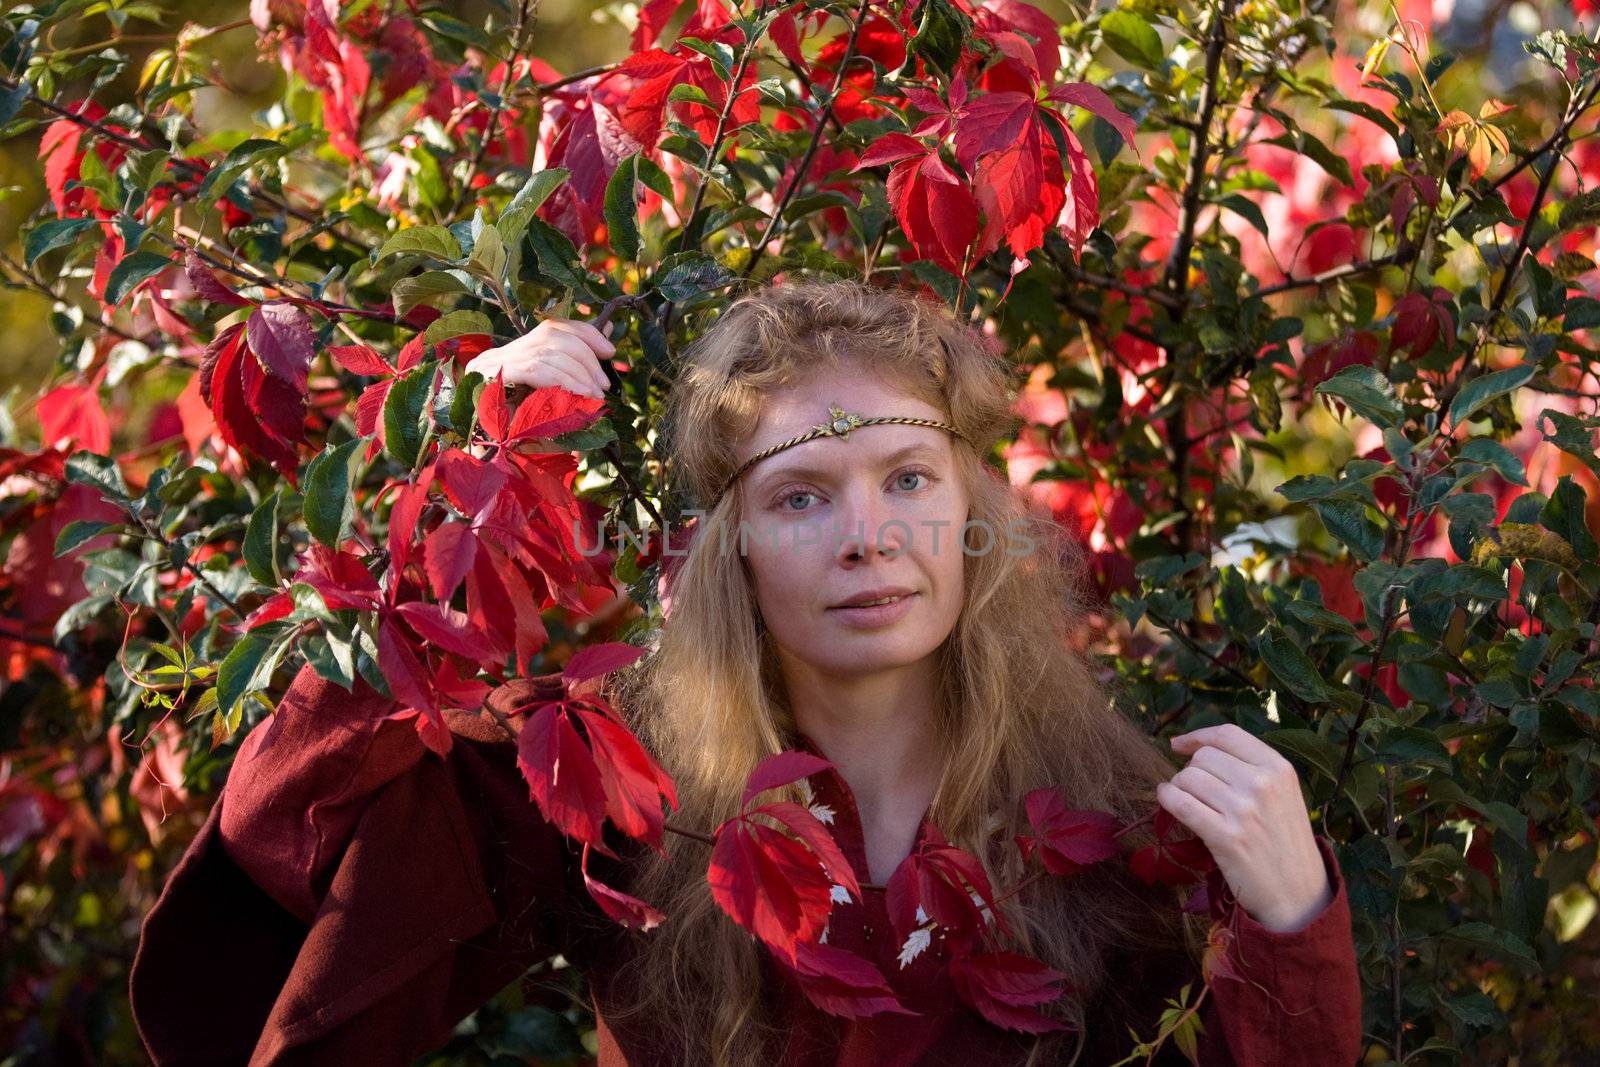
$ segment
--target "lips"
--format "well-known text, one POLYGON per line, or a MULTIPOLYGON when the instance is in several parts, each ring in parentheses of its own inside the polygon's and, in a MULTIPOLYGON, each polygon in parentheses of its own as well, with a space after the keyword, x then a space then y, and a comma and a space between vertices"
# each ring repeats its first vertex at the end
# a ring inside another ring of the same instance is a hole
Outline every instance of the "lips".
POLYGON ((891 602, 897 599, 913 595, 916 591, 905 587, 879 587, 856 593, 844 601, 832 606, 833 609, 869 606, 882 602, 891 602))

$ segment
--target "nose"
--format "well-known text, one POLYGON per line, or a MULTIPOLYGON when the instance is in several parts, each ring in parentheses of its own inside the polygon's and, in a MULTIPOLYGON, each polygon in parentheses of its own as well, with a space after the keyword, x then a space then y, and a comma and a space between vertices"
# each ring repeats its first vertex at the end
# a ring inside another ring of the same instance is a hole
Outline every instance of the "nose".
POLYGON ((904 520, 896 517, 893 511, 877 492, 870 488, 856 487, 845 494, 843 504, 836 512, 838 525, 835 529, 838 562, 846 564, 862 562, 874 554, 892 559, 908 550, 911 530, 904 520))

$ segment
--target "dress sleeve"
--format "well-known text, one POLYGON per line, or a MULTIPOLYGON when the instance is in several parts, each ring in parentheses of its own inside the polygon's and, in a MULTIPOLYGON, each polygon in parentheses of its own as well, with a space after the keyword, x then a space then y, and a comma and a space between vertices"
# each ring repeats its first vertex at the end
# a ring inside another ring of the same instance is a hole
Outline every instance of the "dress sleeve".
POLYGON ((1286 1063, 1315 1067, 1350 1067, 1360 1059, 1362 1035, 1362 999, 1347 891, 1331 842, 1321 835, 1316 838, 1334 897, 1306 927, 1293 932, 1269 931, 1234 902, 1224 923, 1232 932, 1226 966, 1213 976, 1207 1004, 1202 1007, 1203 1038, 1201 1063, 1211 1067, 1260 1067, 1286 1063))
POLYGON ((482 713, 446 716, 454 742, 444 759, 423 747, 410 722, 386 718, 395 704, 359 680, 353 693, 322 679, 308 666, 296 677, 275 712, 243 741, 221 794, 144 921, 130 977, 130 1002, 140 1034, 157 1066, 196 1064, 406 1064, 445 1041, 455 1023, 553 952, 561 951, 574 901, 572 857, 562 835, 537 814, 515 764, 515 748, 482 713))
MULTIPOLYGON (((1199 1009, 1200 1032, 1195 1051, 1198 1067, 1352 1067, 1359 1059, 1361 1040, 1361 994, 1345 885, 1330 843, 1320 835, 1316 840, 1335 895, 1307 926, 1296 932, 1274 932, 1259 924, 1234 902, 1212 928, 1213 937, 1224 927, 1229 933, 1224 966, 1216 970, 1199 1009)), ((1088 1031, 1083 1063, 1110 1063, 1127 1056, 1138 1042, 1155 1039, 1168 1003, 1188 984, 1191 1004, 1203 981, 1200 967, 1188 951, 1175 947, 1125 954, 1114 960, 1088 1031)), ((1191 1061, 1170 1038, 1151 1059, 1152 1067, 1191 1067, 1191 1061)))

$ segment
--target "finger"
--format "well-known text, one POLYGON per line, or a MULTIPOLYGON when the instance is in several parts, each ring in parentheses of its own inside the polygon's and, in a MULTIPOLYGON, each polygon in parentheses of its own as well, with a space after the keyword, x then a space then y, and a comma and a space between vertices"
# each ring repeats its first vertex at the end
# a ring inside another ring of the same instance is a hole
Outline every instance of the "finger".
POLYGON ((592 352, 580 357, 575 357, 564 352, 560 365, 571 370, 575 379, 583 382, 599 396, 603 396, 609 384, 594 362, 592 352))
POLYGON ((1170 742, 1174 751, 1183 754, 1191 753, 1203 745, 1214 745, 1235 756, 1244 762, 1258 766, 1269 766, 1274 759, 1281 758, 1272 747, 1235 724, 1228 723, 1199 729, 1171 737, 1170 742))
POLYGON ((576 346, 563 346, 563 351, 573 352, 584 366, 584 373, 591 377, 602 392, 610 387, 610 381, 601 365, 601 360, 614 355, 615 346, 602 335, 598 329, 587 323, 553 319, 546 321, 562 338, 577 342, 576 346))
POLYGON ((615 346, 600 330, 590 323, 581 321, 561 319, 545 320, 551 328, 567 333, 583 342, 599 356, 609 356, 615 354, 615 346))
POLYGON ((1235 787, 1246 786, 1260 776, 1261 769, 1214 745, 1203 745, 1191 755, 1188 766, 1201 767, 1217 778, 1235 787))
POLYGON ((1236 810, 1240 801, 1239 793, 1227 782, 1217 777, 1204 768, 1190 765, 1181 770, 1170 780, 1171 784, 1194 796, 1220 815, 1232 815, 1236 810))
POLYGON ((1158 783, 1156 792, 1158 804, 1203 841, 1219 838, 1224 822, 1224 817, 1192 794, 1169 782, 1158 783))
POLYGON ((579 395, 596 398, 600 398, 602 394, 577 367, 569 362, 552 362, 542 367, 547 376, 556 379, 546 384, 558 385, 579 395))

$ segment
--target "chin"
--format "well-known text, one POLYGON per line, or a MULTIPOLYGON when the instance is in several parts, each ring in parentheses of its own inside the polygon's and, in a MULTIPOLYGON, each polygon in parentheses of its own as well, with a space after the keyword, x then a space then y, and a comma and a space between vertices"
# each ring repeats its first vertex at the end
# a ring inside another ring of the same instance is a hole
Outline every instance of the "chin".
POLYGON ((928 643, 924 641, 907 642, 904 638, 893 635, 848 632, 838 636, 824 649, 818 649, 816 657, 802 655, 814 668, 827 673, 839 675, 869 674, 905 668, 922 661, 938 647, 938 642, 928 643))

